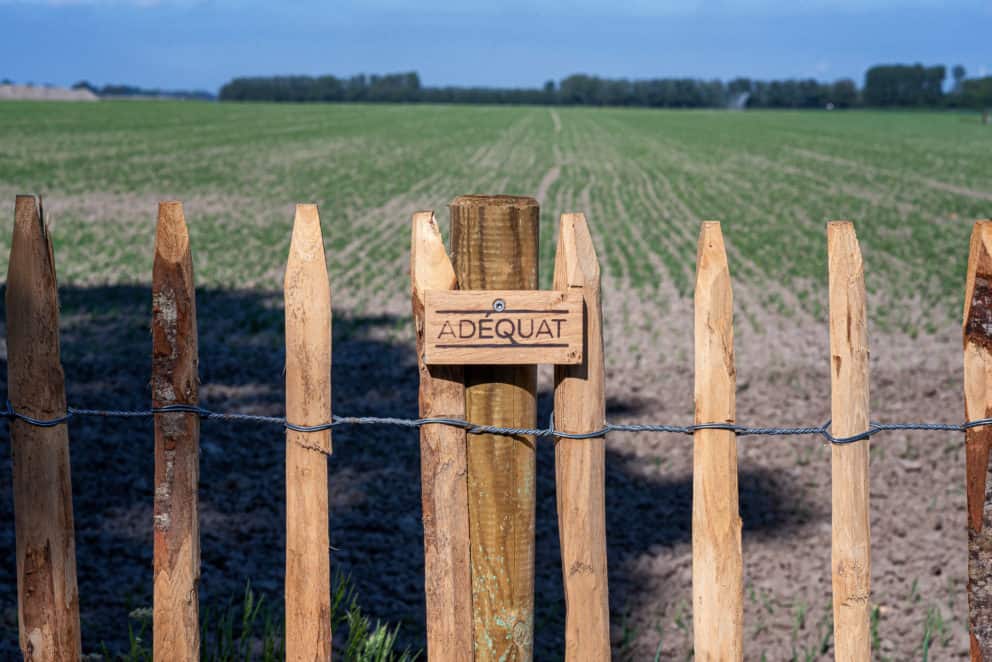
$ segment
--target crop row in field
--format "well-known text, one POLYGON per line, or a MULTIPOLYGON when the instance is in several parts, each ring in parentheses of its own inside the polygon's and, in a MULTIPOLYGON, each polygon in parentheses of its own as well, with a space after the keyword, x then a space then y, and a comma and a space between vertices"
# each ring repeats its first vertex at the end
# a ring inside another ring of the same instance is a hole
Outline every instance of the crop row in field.
POLYGON ((147 281, 155 200, 168 196, 187 200, 201 284, 276 287, 287 244, 292 202, 313 200, 321 204, 335 288, 356 302, 405 292, 406 221, 416 208, 437 208, 443 220, 448 199, 465 192, 503 192, 540 195, 545 210, 542 247, 548 281, 556 215, 570 209, 589 213, 612 289, 689 293, 699 219, 723 220, 736 281, 749 284, 742 305, 755 315, 765 308, 821 314, 825 259, 824 222, 836 218, 855 219, 866 255, 869 288, 879 297, 878 319, 908 327, 945 319, 958 305, 970 219, 989 214, 992 133, 968 115, 913 113, 751 113, 409 106, 285 106, 131 102, 87 106, 17 103, 0 104, 0 194, 44 192, 58 224, 56 243, 64 282, 147 281))

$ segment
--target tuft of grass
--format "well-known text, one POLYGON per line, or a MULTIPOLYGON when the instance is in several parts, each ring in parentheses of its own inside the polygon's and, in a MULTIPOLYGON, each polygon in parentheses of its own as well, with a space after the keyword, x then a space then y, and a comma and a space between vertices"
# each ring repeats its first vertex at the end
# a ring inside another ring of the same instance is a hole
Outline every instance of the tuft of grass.
POLYGON ((914 604, 918 604, 921 600, 922 596, 919 589, 919 579, 915 577, 911 585, 909 596, 909 601, 914 604))
POLYGON ((921 644, 921 658, 923 662, 929 662, 931 649, 936 641, 942 646, 947 646, 951 638, 951 633, 940 609, 936 606, 932 606, 928 608, 923 637, 921 644))
MULTIPOLYGON (((280 611, 247 583, 243 596, 236 602, 231 598, 220 610, 206 606, 201 615, 201 661, 209 662, 279 662, 285 659, 284 627, 280 611)), ((346 662, 416 662, 421 653, 396 649, 399 627, 372 621, 361 609, 358 594, 347 575, 338 574, 334 579, 331 603, 331 624, 333 633, 348 630, 340 653, 346 662)), ((151 640, 152 609, 144 608, 130 611, 128 626, 128 650, 114 654, 104 645, 100 646, 102 659, 120 662, 152 662, 151 640)))
POLYGON ((637 629, 630 626, 628 621, 629 617, 629 612, 625 610, 622 615, 621 620, 621 638, 619 646, 619 659, 626 661, 633 660, 633 647, 637 637, 637 629))
POLYGON ((881 613, 879 605, 873 605, 871 609, 870 618, 870 626, 871 644, 872 650, 877 651, 879 650, 880 646, 879 624, 881 619, 881 613))
POLYGON ((659 639, 654 658, 653 657, 654 662, 659 662, 662 658, 662 654, 664 642, 664 629, 662 623, 658 622, 655 626, 659 639))
POLYGON ((284 655, 284 643, 281 626, 273 612, 265 602, 264 595, 256 596, 248 582, 241 603, 235 605, 230 598, 224 608, 215 614, 208 605, 201 618, 201 655, 203 659, 219 662, 259 659, 266 662, 282 659, 284 655))
POLYGON ((830 649, 833 633, 832 607, 830 603, 826 604, 822 617, 816 623, 816 637, 812 643, 804 643, 800 645, 801 631, 805 631, 809 623, 809 606, 801 602, 796 608, 792 632, 792 653, 789 662, 812 662, 827 654, 830 649))

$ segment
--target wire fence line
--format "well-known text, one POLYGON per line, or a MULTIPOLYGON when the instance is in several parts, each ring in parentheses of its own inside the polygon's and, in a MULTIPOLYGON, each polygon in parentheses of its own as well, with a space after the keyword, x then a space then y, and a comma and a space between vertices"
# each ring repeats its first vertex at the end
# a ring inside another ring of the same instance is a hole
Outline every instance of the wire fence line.
POLYGON ((276 425, 298 432, 319 432, 347 426, 387 426, 409 428, 418 428, 428 425, 444 425, 463 429, 469 434, 489 434, 505 436, 528 436, 577 440, 600 438, 611 432, 659 432, 691 435, 697 431, 710 429, 732 431, 738 436, 819 436, 831 444, 842 445, 866 439, 879 433, 891 431, 922 431, 963 432, 973 428, 992 426, 992 418, 982 418, 960 424, 940 423, 885 423, 871 422, 867 430, 851 436, 837 437, 830 432, 830 421, 818 426, 792 427, 756 427, 723 422, 702 423, 686 425, 632 423, 628 424, 605 423, 601 429, 584 433, 572 433, 556 430, 552 414, 547 428, 522 428, 475 424, 464 419, 444 417, 408 418, 369 416, 332 416, 330 421, 315 425, 297 425, 282 417, 237 413, 219 412, 193 405, 178 404, 139 410, 88 409, 68 407, 65 415, 49 419, 38 419, 17 411, 6 400, 5 409, 0 412, 0 417, 11 421, 18 420, 37 427, 52 427, 66 423, 75 417, 148 418, 158 414, 185 413, 198 415, 201 419, 276 425))

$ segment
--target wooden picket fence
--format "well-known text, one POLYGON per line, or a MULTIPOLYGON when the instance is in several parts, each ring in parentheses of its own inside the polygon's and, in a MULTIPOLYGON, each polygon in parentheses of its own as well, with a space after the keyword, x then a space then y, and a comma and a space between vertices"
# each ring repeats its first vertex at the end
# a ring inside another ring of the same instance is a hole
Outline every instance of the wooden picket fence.
MULTIPOLYGON (((467 435, 465 429, 439 423, 420 426, 428 658, 433 662, 531 659, 533 632, 534 488, 535 474, 533 437, 467 435)), ((418 348, 421 416, 466 419, 478 424, 533 428, 536 422, 536 369, 532 366, 444 366, 424 364, 424 298, 431 290, 534 289, 537 285, 538 207, 530 198, 465 196, 452 202, 452 262, 431 211, 412 215, 411 293, 418 348)), ((81 657, 67 425, 40 426, 11 419, 20 647, 29 660, 77 660, 81 657)), ((158 661, 197 660, 200 652, 197 584, 200 571, 198 504, 199 416, 188 411, 154 414, 155 451, 153 652, 158 661)), ((743 572, 735 432, 724 429, 699 429, 694 432, 692 544, 694 654, 697 660, 743 660, 743 572)), ((17 196, 6 296, 9 400, 14 411, 47 421, 67 415, 59 346, 57 289, 51 238, 34 196, 17 196)), ((565 654, 567 661, 611 659, 605 511, 605 440, 555 440, 555 466, 566 613, 565 654)), ((330 660, 332 651, 327 461, 332 449, 330 431, 286 430, 286 502, 285 635, 287 660, 330 660)), ((331 302, 320 222, 315 205, 298 205, 285 277, 286 417, 294 426, 318 426, 331 420, 331 302)), ((191 249, 181 202, 159 205, 152 280, 152 402, 154 408, 198 404, 197 327, 191 249)), ((835 659, 870 660, 869 439, 832 447, 832 561, 835 659)), ((835 221, 827 226, 832 435, 852 437, 869 429, 869 350, 863 264, 852 223, 835 221)), ((606 422, 599 265, 589 227, 582 213, 561 216, 553 289, 582 293, 585 321, 584 362, 555 368, 555 420, 558 431, 577 434, 601 430, 606 422)), ((719 222, 704 222, 699 237, 695 291, 695 423, 735 423, 732 283, 719 222)), ((970 422, 992 414, 992 221, 977 222, 972 237, 966 291, 964 335, 966 416, 970 422)), ((970 577, 992 577, 990 514, 983 514, 992 429, 981 427, 967 430, 970 577)), ((992 661, 992 601, 984 584, 971 599, 972 659, 992 661)))

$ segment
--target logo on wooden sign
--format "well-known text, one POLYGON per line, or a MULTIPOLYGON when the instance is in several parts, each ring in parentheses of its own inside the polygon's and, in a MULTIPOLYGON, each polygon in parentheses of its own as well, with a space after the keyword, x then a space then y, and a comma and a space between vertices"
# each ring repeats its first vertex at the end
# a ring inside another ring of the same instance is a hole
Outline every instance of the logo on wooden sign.
POLYGON ((577 364, 583 361, 583 301, 581 293, 576 292, 511 290, 507 291, 426 291, 425 296, 425 364, 577 364))

